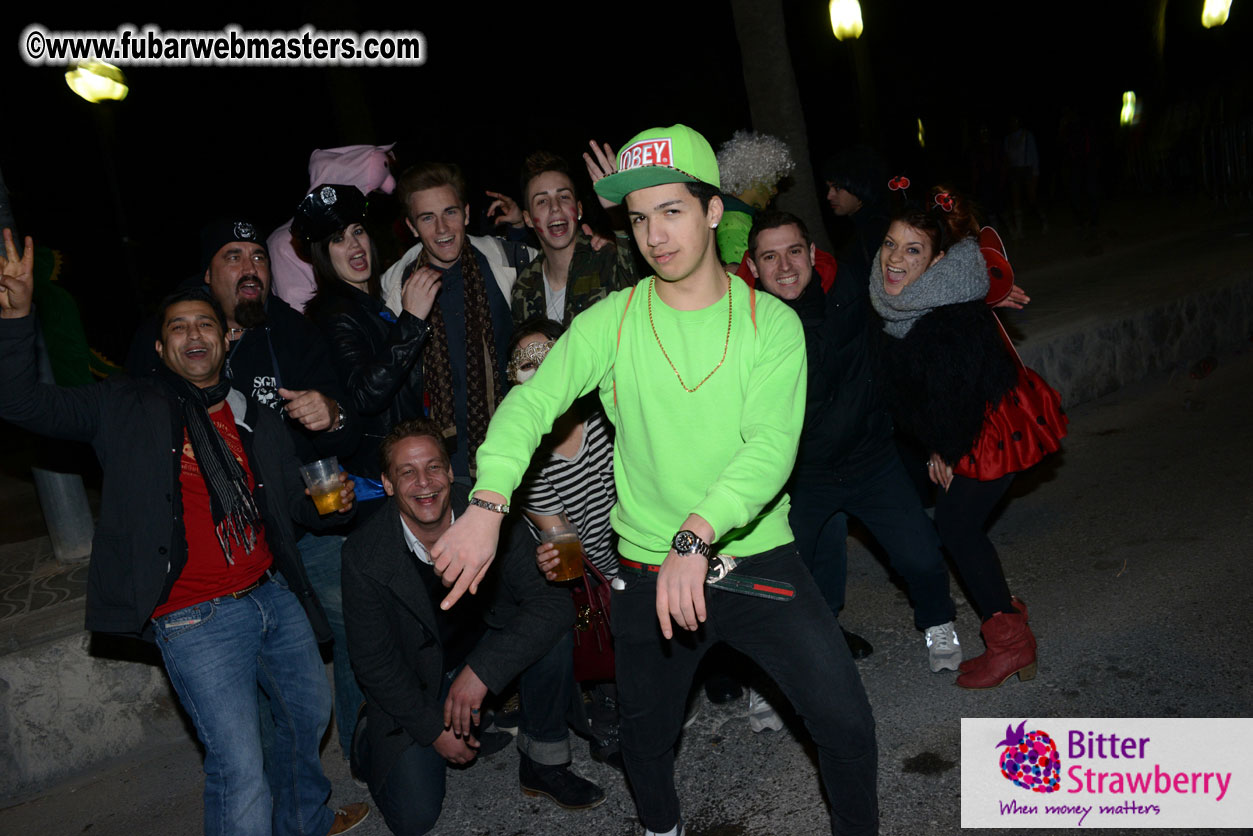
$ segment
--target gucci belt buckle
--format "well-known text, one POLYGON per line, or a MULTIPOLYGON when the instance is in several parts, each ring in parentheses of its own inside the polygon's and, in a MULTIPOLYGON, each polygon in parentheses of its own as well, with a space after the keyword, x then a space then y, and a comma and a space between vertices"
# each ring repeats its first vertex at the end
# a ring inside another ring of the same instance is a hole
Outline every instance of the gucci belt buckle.
POLYGON ((773 600, 787 601, 795 598, 796 593, 794 587, 789 583, 743 575, 734 571, 741 559, 730 556, 718 554, 711 558, 706 581, 707 585, 725 591, 773 600))

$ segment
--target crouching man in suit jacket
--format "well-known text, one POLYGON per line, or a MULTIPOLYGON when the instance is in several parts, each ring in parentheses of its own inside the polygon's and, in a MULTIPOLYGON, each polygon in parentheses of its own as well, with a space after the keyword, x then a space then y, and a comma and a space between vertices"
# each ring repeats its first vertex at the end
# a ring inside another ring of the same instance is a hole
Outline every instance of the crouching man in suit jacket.
POLYGON ((571 630, 574 615, 569 592, 546 582, 535 567, 535 542, 523 525, 514 525, 477 593, 445 612, 437 606, 447 593, 432 567, 428 550, 469 505, 467 488, 453 483, 450 462, 437 426, 425 418, 399 423, 380 445, 384 487, 390 498, 387 505, 344 543, 342 585, 350 659, 367 701, 358 767, 390 828, 397 834, 424 834, 434 827, 443 805, 446 764, 467 765, 477 756, 480 705, 489 692, 498 693, 520 674, 521 713, 518 740, 521 788, 528 795, 546 795, 565 808, 594 807, 605 799, 600 788, 571 772, 566 711, 573 692, 571 630))

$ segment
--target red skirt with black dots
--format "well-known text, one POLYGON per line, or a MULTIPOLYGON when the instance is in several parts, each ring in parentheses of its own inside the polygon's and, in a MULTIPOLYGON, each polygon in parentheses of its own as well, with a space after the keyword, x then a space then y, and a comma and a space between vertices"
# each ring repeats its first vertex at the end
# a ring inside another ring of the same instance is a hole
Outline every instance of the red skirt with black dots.
POLYGON ((996 408, 988 410, 981 432, 970 452, 953 467, 954 474, 982 481, 992 481, 1008 474, 1025 470, 1060 448, 1060 441, 1067 433, 1068 418, 1061 406, 1059 393, 1032 369, 1020 365, 1017 385, 1007 393, 996 408))

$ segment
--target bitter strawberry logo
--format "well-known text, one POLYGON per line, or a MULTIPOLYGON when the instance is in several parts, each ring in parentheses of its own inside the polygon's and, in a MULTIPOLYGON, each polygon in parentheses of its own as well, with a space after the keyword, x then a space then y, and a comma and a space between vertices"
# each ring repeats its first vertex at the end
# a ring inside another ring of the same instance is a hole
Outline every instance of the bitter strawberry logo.
POLYGON ((1000 756, 1000 767, 1003 776, 1016 785, 1033 792, 1050 793, 1059 790, 1060 772, 1060 760, 1057 747, 1050 735, 1041 730, 1024 731, 1026 724, 1025 719, 1015 730, 1012 725, 1007 726, 1005 739, 996 745, 1005 747, 1000 756))

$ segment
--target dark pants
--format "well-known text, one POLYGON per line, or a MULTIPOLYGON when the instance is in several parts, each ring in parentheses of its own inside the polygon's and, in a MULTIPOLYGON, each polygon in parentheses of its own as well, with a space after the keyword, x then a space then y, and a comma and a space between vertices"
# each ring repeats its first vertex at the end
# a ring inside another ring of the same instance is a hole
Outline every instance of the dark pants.
POLYGON ((923 510, 917 494, 895 451, 890 451, 882 466, 854 480, 799 478, 789 489, 792 504, 789 519, 803 563, 809 568, 830 609, 837 615, 845 602, 847 563, 847 514, 859 518, 887 553, 893 569, 906 580, 914 613, 915 627, 923 629, 955 620, 955 604, 949 593, 949 577, 934 525, 923 510))
POLYGON ((980 481, 955 475, 948 490, 937 490, 935 521, 942 543, 953 559, 981 619, 986 620, 998 613, 1013 613, 1011 597, 997 553, 985 530, 987 520, 1008 489, 1014 474, 1010 474, 993 481, 980 481))
MULTIPOLYGON (((547 654, 521 674, 519 685, 522 709, 519 721, 518 747, 523 753, 539 764, 558 765, 570 762, 566 712, 574 687, 572 668, 572 641, 568 631, 547 654)), ((433 747, 414 743, 403 752, 379 782, 372 779, 377 769, 366 769, 371 795, 391 831, 398 836, 419 836, 433 829, 442 811, 446 785, 446 761, 433 747)), ((456 670, 444 676, 439 697, 441 709, 452 682, 460 671, 456 670)), ((368 762, 371 756, 367 737, 363 737, 361 755, 368 762)))
POLYGON ((673 772, 674 749, 683 722, 686 699, 696 667, 708 649, 721 640, 749 656, 771 676, 802 717, 817 747, 823 782, 831 803, 833 834, 872 834, 877 832, 877 754, 872 713, 856 669, 835 620, 791 543, 750 558, 739 572, 793 584, 797 596, 791 601, 774 601, 706 588, 707 621, 694 634, 675 626, 675 638, 667 641, 661 634, 655 609, 656 577, 621 573, 626 588, 613 593, 611 618, 615 643, 622 751, 642 824, 651 831, 664 832, 677 825, 680 813, 673 772))
POLYGON ((353 672, 348 654, 341 584, 341 554, 344 537, 337 535, 319 535, 305 533, 297 544, 308 579, 322 606, 333 635, 334 712, 342 756, 346 759, 350 750, 353 730, 359 708, 364 698, 353 672))

